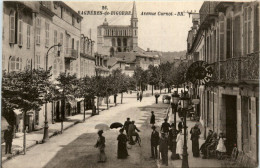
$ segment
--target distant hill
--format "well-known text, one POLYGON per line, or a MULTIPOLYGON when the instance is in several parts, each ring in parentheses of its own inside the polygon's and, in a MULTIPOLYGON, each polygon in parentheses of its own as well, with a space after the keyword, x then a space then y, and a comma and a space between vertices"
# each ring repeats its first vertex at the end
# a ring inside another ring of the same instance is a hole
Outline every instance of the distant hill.
POLYGON ((186 50, 182 51, 176 52, 161 52, 161 63, 166 63, 167 61, 171 63, 171 61, 172 63, 174 59, 181 59, 179 58, 185 59, 186 57, 186 50))

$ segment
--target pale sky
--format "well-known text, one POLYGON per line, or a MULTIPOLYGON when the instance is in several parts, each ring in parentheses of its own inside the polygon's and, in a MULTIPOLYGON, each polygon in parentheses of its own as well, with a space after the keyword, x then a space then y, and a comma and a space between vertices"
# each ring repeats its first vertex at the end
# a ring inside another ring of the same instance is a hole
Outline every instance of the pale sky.
MULTIPOLYGON (((136 1, 136 5, 138 21, 138 46, 144 49, 150 48, 151 50, 166 51, 179 51, 186 50, 186 43, 187 35, 189 30, 192 25, 192 20, 186 12, 183 16, 149 16, 141 15, 142 12, 171 12, 175 13, 190 10, 198 12, 203 2, 201 1, 160 1, 136 1)), ((106 16, 109 25, 130 25, 130 21, 131 15, 82 15, 83 19, 81 27, 83 34, 90 36, 90 28, 91 30, 91 37, 96 43, 97 39, 97 26, 102 24, 106 16)), ((103 6, 107 6, 108 12, 115 11, 132 11, 133 1, 128 1, 122 2, 118 1, 116 2, 98 1, 94 2, 88 1, 78 1, 80 2, 72 1, 66 1, 67 4, 76 11, 101 11, 103 6)), ((95 49, 96 51, 96 44, 95 49)))

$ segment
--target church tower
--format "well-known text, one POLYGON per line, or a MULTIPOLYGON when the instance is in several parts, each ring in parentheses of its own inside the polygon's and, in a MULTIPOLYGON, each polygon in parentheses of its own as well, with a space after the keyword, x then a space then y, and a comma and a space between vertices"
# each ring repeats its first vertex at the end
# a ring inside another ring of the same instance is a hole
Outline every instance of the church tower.
POLYGON ((130 22, 131 20, 132 35, 132 46, 133 44, 132 49, 133 49, 138 46, 138 21, 135 2, 134 0, 132 11, 131 19, 130 22))

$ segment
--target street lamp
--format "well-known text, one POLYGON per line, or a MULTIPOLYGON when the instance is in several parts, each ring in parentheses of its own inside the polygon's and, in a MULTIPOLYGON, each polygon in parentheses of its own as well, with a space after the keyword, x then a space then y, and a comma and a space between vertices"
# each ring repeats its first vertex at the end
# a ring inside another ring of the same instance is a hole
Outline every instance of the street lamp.
MULTIPOLYGON (((45 114, 44 129, 44 133, 42 142, 44 143, 48 141, 49 140, 48 129, 49 128, 48 125, 47 110, 47 101, 46 99, 45 106, 45 114)), ((61 47, 62 45, 60 43, 59 44, 51 46, 48 50, 46 56, 46 72, 48 69, 48 57, 49 51, 53 48, 58 46, 58 57, 60 54, 61 47)))
POLYGON ((186 130, 187 132, 186 116, 187 111, 189 103, 189 98, 186 91, 185 93, 184 91, 184 95, 181 97, 180 101, 181 99, 181 105, 183 109, 184 115, 184 140, 183 153, 182 168, 189 168, 188 159, 187 144, 187 134, 186 130))
MULTIPOLYGON (((174 124, 175 130, 177 133, 176 128, 177 130, 176 125, 177 125, 176 120, 176 115, 178 104, 180 97, 177 91, 173 91, 175 92, 172 94, 172 104, 171 102, 172 108, 172 113, 174 113, 174 124)), ((176 150, 176 140, 177 136, 173 138, 174 144, 172 150, 172 154, 171 158, 172 160, 177 159, 176 150)))

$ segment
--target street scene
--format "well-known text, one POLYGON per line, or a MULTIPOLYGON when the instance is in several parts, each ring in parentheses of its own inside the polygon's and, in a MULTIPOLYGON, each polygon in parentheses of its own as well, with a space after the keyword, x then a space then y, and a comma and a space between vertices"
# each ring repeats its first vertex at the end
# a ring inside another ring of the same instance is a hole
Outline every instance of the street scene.
POLYGON ((1 168, 81 168, 85 167, 116 168, 120 167, 127 168, 196 167, 200 168, 219 167, 243 167, 254 168, 259 166, 259 77, 260 27, 259 18, 260 10, 258 1, 186 1, 152 1, 137 1, 120 2, 92 1, 3 1, 2 54, 1 153, 1 168))

